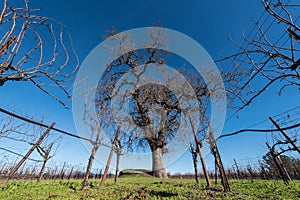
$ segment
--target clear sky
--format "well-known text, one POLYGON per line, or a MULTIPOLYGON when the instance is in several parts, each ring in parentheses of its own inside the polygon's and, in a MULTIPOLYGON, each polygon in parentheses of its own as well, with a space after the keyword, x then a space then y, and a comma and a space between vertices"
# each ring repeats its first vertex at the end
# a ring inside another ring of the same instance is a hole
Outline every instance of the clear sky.
MULTIPOLYGON (((258 19, 264 9, 259 1, 251 1, 229 0, 225 1, 179 0, 169 0, 161 1, 157 0, 145 1, 136 0, 126 1, 114 0, 106 1, 90 0, 82 1, 76 0, 72 1, 62 0, 32 0, 30 5, 34 8, 41 8, 40 14, 54 18, 66 25, 72 36, 75 48, 82 62, 90 51, 102 41, 106 30, 115 28, 121 31, 141 27, 154 26, 158 21, 164 27, 184 33, 195 40, 203 46, 213 59, 218 59, 222 55, 229 55, 238 51, 228 39, 229 33, 236 41, 241 41, 242 32, 249 32, 253 26, 251 19, 258 19)), ((76 132, 72 116, 72 110, 67 110, 29 83, 21 83, 13 82, 6 84, 0 88, 0 105, 6 108, 13 107, 17 113, 28 113, 38 116, 45 115, 47 122, 56 121, 58 128, 72 132, 76 132)), ((247 127, 267 118, 299 105, 299 90, 286 90, 282 96, 277 95, 277 86, 275 85, 248 107, 240 112, 238 117, 231 118, 226 122, 223 133, 231 132, 247 127)), ((231 167, 233 159, 260 158, 266 153, 265 143, 266 135, 262 133, 243 133, 243 134, 220 140, 219 147, 225 166, 231 167)), ((86 165, 88 158, 88 152, 79 140, 65 136, 60 150, 55 158, 57 162, 64 161, 71 163, 86 165)), ((190 153, 187 151, 179 160, 166 168, 171 173, 180 172, 194 172, 190 153)), ((271 123, 267 121, 255 127, 260 128, 271 128, 271 123)), ((212 171, 213 159, 207 155, 208 165, 212 171)), ((101 168, 101 164, 95 163, 94 168, 101 168)), ((228 117, 232 116, 229 110, 228 117)), ((19 6, 20 2, 15 1, 19 6)))

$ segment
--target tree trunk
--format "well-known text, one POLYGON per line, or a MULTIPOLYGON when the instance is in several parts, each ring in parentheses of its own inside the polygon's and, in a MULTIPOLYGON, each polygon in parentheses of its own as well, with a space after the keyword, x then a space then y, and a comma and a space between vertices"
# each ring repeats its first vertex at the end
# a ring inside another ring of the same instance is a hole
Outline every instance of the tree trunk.
POLYGON ((163 158, 163 148, 159 147, 156 147, 156 148, 152 150, 152 168, 153 176, 161 178, 168 178, 164 165, 163 158))
POLYGON ((229 192, 230 190, 230 188, 225 171, 219 152, 216 141, 213 134, 212 130, 209 130, 209 141, 211 149, 212 152, 215 158, 216 165, 218 166, 219 170, 220 177, 221 179, 221 183, 225 192, 229 192))
POLYGON ((198 154, 196 150, 194 148, 192 144, 190 145, 190 149, 192 156, 194 166, 195 174, 195 180, 198 186, 199 182, 198 177, 198 171, 197 162, 198 164, 197 155, 198 157, 197 153, 198 154))
POLYGON ((216 159, 215 160, 215 185, 217 185, 218 181, 218 167, 216 159))
POLYGON ((89 161, 87 167, 86 172, 84 176, 84 178, 82 184, 81 190, 84 190, 86 187, 87 186, 90 173, 94 159, 94 157, 98 149, 98 145, 94 145, 92 149, 91 154, 89 158, 89 161))
POLYGON ((38 176, 37 182, 40 182, 42 180, 44 171, 45 169, 46 164, 48 160, 48 155, 47 157, 43 162, 43 164, 38 176))
POLYGON ((213 155, 214 155, 217 166, 218 166, 221 179, 221 181, 223 188, 225 192, 229 192, 230 190, 230 188, 227 178, 223 165, 218 149, 216 143, 214 143, 214 145, 212 149, 213 155))
POLYGON ((206 166, 202 152, 202 143, 200 142, 195 130, 194 125, 190 116, 189 118, 192 129, 193 135, 194 135, 194 139, 196 144, 197 152, 199 155, 203 171, 203 173, 205 177, 208 189, 209 188, 211 187, 211 184, 208 172, 206 166))
POLYGON ((238 179, 240 179, 240 177, 241 177, 239 168, 235 159, 234 160, 235 166, 237 171, 238 179))
POLYGON ((119 162, 121 155, 122 155, 120 150, 118 149, 117 148, 117 153, 116 164, 116 168, 114 182, 117 183, 119 172, 119 162))
POLYGON ((73 165, 70 171, 68 176, 68 180, 70 180, 72 178, 74 166, 73 168, 73 165))
MULTIPOLYGON (((100 183, 100 187, 103 187, 105 183, 106 178, 110 165, 113 154, 115 147, 116 143, 120 130, 121 124, 119 124, 118 128, 113 141, 112 144, 111 150, 109 155, 105 169, 100 183)), ((109 176, 110 178, 110 173, 109 176)))
POLYGON ((66 162, 64 162, 63 166, 60 173, 60 179, 63 180, 64 178, 65 172, 65 168, 66 162))

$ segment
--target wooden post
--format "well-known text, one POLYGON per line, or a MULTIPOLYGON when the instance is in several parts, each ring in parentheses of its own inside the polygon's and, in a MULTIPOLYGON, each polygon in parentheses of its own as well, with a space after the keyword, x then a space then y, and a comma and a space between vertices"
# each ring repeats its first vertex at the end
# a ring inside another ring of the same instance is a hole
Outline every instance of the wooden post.
POLYGON ((276 127, 277 128, 279 129, 282 134, 287 140, 295 149, 300 155, 300 147, 297 147, 296 145, 284 130, 282 130, 282 129, 272 117, 269 117, 269 118, 276 127))
POLYGON ((121 125, 119 125, 117 131, 115 135, 115 137, 113 141, 112 146, 108 159, 104 173, 101 180, 100 186, 101 188, 104 184, 108 171, 112 157, 114 150, 116 141, 118 137, 118 133, 119 135, 121 125))
POLYGON ((25 161, 31 154, 37 146, 39 146, 42 141, 54 126, 55 124, 55 122, 53 122, 47 129, 43 134, 38 140, 31 148, 27 153, 13 169, 12 169, 7 177, 4 181, 0 186, 0 187, 4 187, 8 181, 12 178, 15 173, 25 161))
POLYGON ((189 117, 190 122, 194 136, 194 138, 196 145, 197 149, 200 159, 202 166, 203 172, 206 180, 207 186, 209 189, 211 186, 211 184, 208 172, 206 166, 202 152, 202 147, 201 143, 198 138, 196 134, 196 131, 194 127, 193 123, 191 119, 191 117, 189 117))

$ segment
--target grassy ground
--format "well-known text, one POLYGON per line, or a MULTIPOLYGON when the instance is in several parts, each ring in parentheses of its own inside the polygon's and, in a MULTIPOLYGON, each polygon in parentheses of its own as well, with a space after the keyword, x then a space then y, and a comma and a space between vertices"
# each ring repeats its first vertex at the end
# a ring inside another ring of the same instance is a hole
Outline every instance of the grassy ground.
MULTIPOLYGON (((300 181, 293 181, 288 187, 282 181, 271 181, 257 180, 253 181, 247 180, 231 180, 230 183, 232 191, 227 193, 216 190, 209 190, 205 189, 205 181, 201 180, 199 186, 195 185, 195 180, 186 180, 170 179, 164 180, 151 178, 125 177, 123 178, 119 178, 118 184, 114 184, 112 179, 108 179, 105 186, 99 189, 99 180, 90 180, 88 188, 84 191, 80 191, 81 181, 79 180, 74 180, 68 181, 64 180, 46 181, 42 181, 38 183, 35 181, 10 181, 7 186, 1 189, 0 195, 0 199, 14 199, 12 200, 21 199, 300 199, 300 181)), ((220 185, 215 186, 220 188, 220 185)))

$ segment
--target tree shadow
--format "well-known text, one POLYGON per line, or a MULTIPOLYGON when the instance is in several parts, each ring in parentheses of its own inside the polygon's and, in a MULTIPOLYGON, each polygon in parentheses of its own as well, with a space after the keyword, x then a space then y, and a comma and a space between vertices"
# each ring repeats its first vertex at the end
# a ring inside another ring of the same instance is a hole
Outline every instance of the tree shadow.
POLYGON ((178 193, 172 193, 172 192, 168 190, 169 191, 156 191, 152 190, 148 193, 153 196, 167 197, 171 197, 178 196, 178 193))

